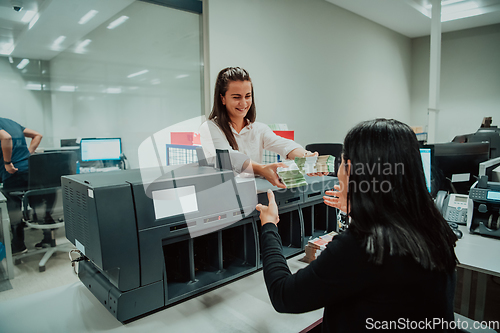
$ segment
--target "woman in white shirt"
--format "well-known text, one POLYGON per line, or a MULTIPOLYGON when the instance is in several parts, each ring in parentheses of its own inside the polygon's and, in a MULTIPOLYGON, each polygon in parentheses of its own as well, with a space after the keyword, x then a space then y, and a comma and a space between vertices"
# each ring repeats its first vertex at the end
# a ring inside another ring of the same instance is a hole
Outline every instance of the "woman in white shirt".
MULTIPOLYGON (((281 188, 286 188, 280 181, 275 169, 286 166, 282 163, 262 164, 263 149, 275 152, 291 160, 297 157, 312 156, 318 154, 306 151, 303 147, 292 140, 286 139, 276 135, 266 124, 255 122, 256 116, 256 110, 253 91, 253 87, 248 71, 238 67, 229 67, 220 71, 217 77, 214 95, 214 105, 208 121, 204 123, 200 129, 201 142, 207 158, 214 157, 216 149, 228 150, 232 154, 236 151, 250 157, 250 163, 233 165, 238 173, 249 167, 253 168, 253 173, 264 177, 272 184, 281 188)), ((323 173, 318 173, 313 175, 323 175, 323 173)))

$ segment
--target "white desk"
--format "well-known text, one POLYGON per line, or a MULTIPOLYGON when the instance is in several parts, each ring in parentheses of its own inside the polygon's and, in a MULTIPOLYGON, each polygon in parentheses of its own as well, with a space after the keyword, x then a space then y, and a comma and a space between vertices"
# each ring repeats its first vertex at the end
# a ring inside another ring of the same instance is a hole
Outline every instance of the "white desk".
POLYGON ((472 275, 472 271, 478 271, 475 312, 474 319, 480 321, 484 319, 484 308, 486 293, 487 275, 500 276, 500 262, 499 258, 500 250, 500 240, 486 237, 469 233, 465 225, 458 228, 462 231, 463 237, 457 243, 455 250, 456 255, 460 263, 459 267, 465 268, 462 294, 461 313, 467 315, 469 311, 469 304, 471 291, 472 275))
POLYGON ((4 242, 6 253, 6 257, 7 275, 9 279, 14 279, 14 273, 12 253, 11 245, 10 232, 10 221, 5 196, 0 191, 0 222, 2 226, 3 244, 4 242))
MULTIPOLYGON (((303 314, 279 314, 272 308, 265 285, 262 270, 204 294, 124 325, 115 319, 81 282, 79 282, 0 303, 0 332, 104 332, 198 332, 209 333, 234 332, 251 332, 255 333, 276 332, 299 332, 323 317, 323 309, 303 314)), ((303 257, 303 253, 287 261, 293 273, 307 264, 297 260, 303 257)))

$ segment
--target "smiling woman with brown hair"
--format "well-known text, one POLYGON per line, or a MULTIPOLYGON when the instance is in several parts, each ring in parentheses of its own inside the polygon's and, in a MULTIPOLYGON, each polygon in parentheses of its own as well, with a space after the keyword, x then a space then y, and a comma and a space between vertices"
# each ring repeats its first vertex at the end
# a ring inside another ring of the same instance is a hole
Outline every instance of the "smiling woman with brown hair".
MULTIPOLYGON (((206 157, 214 157, 216 149, 227 149, 232 155, 236 151, 247 156, 251 163, 236 169, 240 171, 244 168, 251 167, 254 173, 264 177, 272 184, 281 188, 286 188, 280 181, 276 173, 277 166, 285 166, 279 163, 263 165, 262 160, 263 151, 267 150, 275 152, 289 159, 300 157, 318 155, 305 150, 301 145, 291 140, 286 139, 277 135, 265 124, 256 122, 256 112, 253 85, 247 70, 238 67, 229 67, 220 71, 217 77, 214 94, 214 105, 208 121, 203 124, 200 129, 201 141, 206 157)), ((323 175, 322 172, 310 175, 323 175)))
POLYGON ((455 269, 457 261, 454 251, 456 237, 435 206, 426 188, 422 164, 417 140, 410 127, 396 120, 377 119, 359 124, 349 131, 344 141, 343 159, 338 172, 339 184, 334 191, 327 191, 323 202, 347 213, 351 219, 348 229, 333 238, 321 255, 307 267, 291 275, 281 249, 281 243, 277 227, 279 216, 273 193, 268 191, 269 206, 258 205, 262 227, 261 241, 264 276, 272 304, 278 312, 301 313, 324 307, 323 332, 354 332, 371 331, 376 328, 409 329, 417 327, 425 330, 431 327, 418 324, 432 322, 431 331, 447 331, 454 324, 453 301, 455 286, 455 269))

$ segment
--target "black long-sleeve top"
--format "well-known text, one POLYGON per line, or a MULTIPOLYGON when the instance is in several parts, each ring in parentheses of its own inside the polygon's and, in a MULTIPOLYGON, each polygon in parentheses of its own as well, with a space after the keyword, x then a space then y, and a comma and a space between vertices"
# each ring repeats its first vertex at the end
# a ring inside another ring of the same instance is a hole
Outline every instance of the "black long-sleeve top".
POLYGON ((445 273, 427 270, 409 256, 391 256, 385 253, 383 264, 377 265, 369 261, 368 255, 352 232, 348 230, 334 237, 318 258, 292 275, 282 253, 282 246, 277 227, 272 223, 267 223, 262 228, 261 244, 264 276, 270 299, 276 311, 284 313, 303 313, 324 307, 323 332, 355 332, 374 331, 378 328, 408 329, 419 331, 431 328, 435 331, 452 332, 446 329, 453 319, 453 300, 455 288, 455 273, 445 273), (430 326, 429 322, 438 322, 448 321, 448 324, 430 326), (417 329, 413 326, 420 325, 417 329))

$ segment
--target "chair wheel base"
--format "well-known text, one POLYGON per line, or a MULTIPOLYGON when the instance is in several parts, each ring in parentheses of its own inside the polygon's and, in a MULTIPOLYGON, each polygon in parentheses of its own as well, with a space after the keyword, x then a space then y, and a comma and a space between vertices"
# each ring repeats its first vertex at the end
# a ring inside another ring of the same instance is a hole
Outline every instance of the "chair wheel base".
POLYGON ((44 272, 46 270, 45 266, 39 266, 39 272, 44 272))

